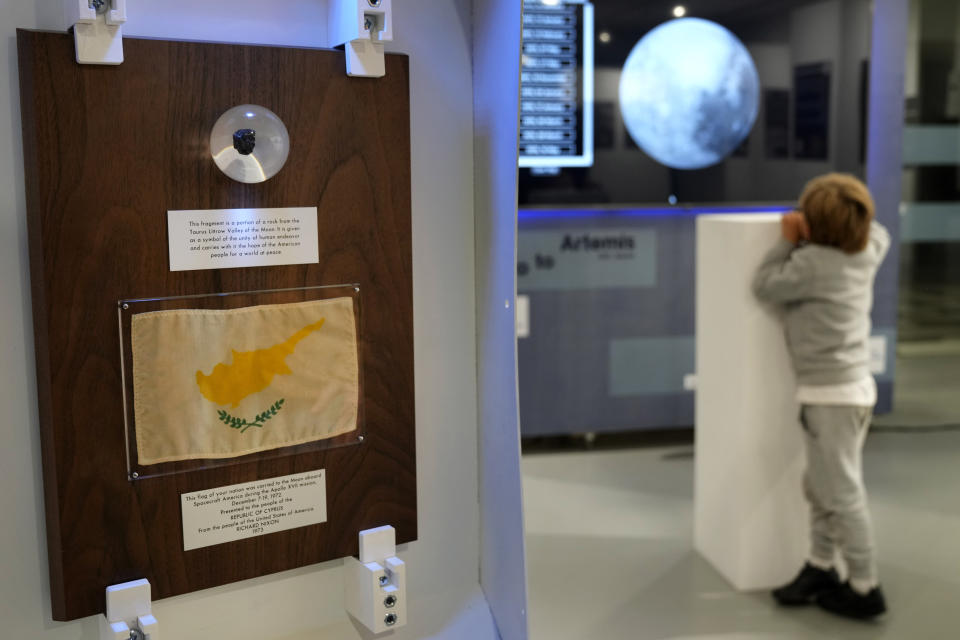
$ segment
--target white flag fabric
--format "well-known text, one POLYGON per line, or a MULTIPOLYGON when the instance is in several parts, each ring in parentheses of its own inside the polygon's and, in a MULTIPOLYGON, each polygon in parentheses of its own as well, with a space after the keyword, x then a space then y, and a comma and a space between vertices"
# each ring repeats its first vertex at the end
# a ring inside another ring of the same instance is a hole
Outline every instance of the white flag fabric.
POLYGON ((222 310, 189 309, 141 313, 131 317, 135 428, 139 464, 146 465, 190 459, 227 458, 334 437, 357 429, 360 388, 357 341, 353 301, 349 297, 326 300, 222 310))

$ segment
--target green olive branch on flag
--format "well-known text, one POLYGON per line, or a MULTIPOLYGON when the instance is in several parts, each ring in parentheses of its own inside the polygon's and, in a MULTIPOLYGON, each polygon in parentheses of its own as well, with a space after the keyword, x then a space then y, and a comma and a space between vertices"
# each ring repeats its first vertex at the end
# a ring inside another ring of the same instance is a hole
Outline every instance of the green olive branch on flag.
POLYGON ((234 429, 239 429, 242 434, 251 427, 263 428, 265 422, 274 417, 281 410, 285 400, 281 398, 267 409, 255 417, 253 421, 249 421, 244 418, 235 417, 224 410, 218 410, 218 416, 221 421, 234 429))

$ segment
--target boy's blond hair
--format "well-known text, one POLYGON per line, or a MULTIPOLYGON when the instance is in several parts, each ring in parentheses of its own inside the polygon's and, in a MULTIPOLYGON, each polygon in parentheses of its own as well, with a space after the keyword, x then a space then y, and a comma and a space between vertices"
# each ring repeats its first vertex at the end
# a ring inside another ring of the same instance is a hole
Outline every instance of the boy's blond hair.
POLYGON ((869 238, 870 226, 875 214, 874 202, 866 185, 852 174, 829 173, 809 181, 800 196, 799 207, 807 222, 810 230, 809 240, 813 243, 835 247, 849 254, 857 253, 866 248, 869 238))

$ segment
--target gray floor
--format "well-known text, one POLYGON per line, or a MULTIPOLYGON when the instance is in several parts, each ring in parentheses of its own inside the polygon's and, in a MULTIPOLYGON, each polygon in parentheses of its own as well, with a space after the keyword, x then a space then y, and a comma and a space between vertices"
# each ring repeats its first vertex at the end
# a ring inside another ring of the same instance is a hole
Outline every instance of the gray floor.
POLYGON ((532 640, 699 640, 835 638, 881 638, 903 640, 940 640, 960 637, 960 469, 960 431, 926 433, 873 433, 866 444, 865 469, 880 549, 881 573, 891 612, 877 623, 859 623, 838 619, 816 609, 785 610, 775 607, 766 593, 737 593, 692 549, 692 448, 683 447, 526 455, 523 460, 532 640))

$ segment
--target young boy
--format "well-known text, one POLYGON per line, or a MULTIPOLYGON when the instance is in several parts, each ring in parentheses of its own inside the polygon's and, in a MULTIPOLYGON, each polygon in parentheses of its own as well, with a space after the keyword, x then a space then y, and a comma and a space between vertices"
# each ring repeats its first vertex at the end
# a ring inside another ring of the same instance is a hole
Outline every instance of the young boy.
POLYGON ((766 256, 756 274, 752 288, 759 299, 783 306, 787 344, 798 381, 796 397, 800 406, 807 458, 803 490, 811 508, 812 550, 806 564, 792 582, 772 592, 781 605, 801 605, 813 602, 832 613, 855 618, 874 618, 887 610, 879 584, 872 529, 862 474, 861 452, 876 400, 877 388, 869 368, 870 315, 874 277, 890 245, 890 235, 874 219, 874 204, 866 185, 851 175, 831 173, 811 180, 800 197, 799 210, 783 216, 781 223, 783 239, 766 256), (834 566, 836 550, 840 552, 848 568, 848 581, 842 584, 834 566))

